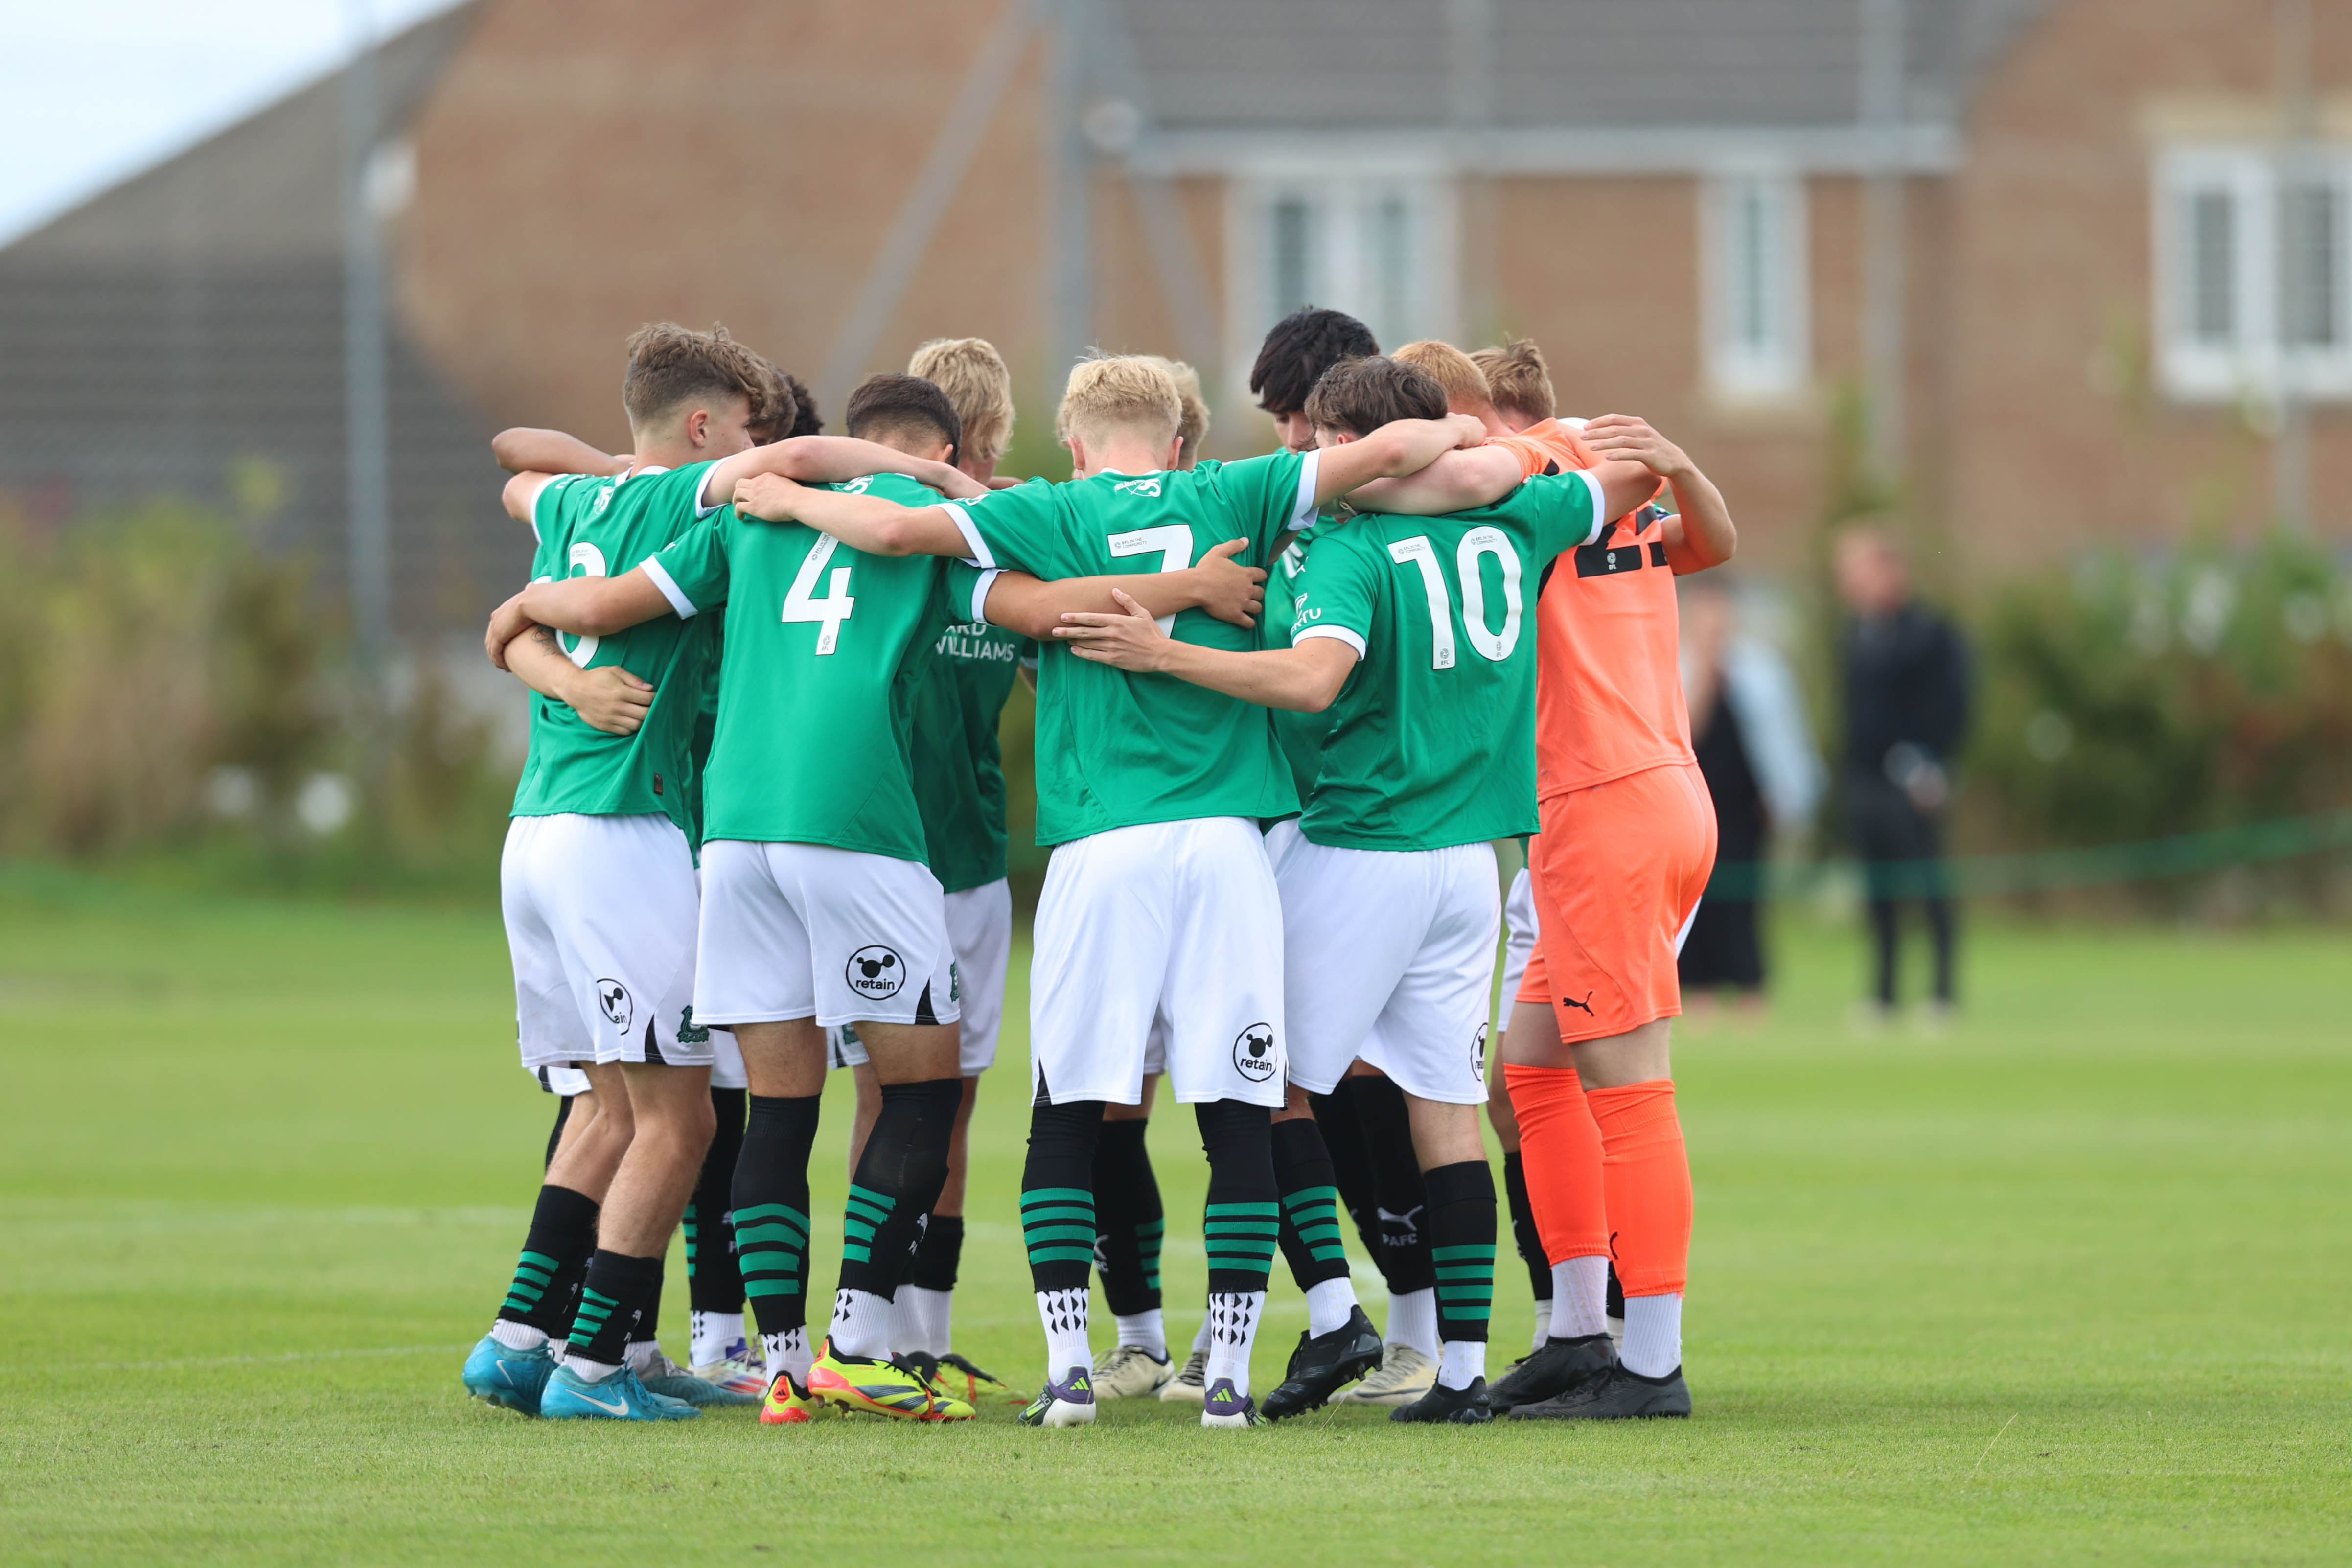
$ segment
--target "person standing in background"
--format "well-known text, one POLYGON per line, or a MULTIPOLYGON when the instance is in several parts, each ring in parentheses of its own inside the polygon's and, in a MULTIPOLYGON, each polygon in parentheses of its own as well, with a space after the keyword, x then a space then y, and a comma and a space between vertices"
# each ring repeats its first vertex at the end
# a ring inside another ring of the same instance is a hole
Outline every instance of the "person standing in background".
POLYGON ((1739 602, 1730 584, 1696 576, 1682 583, 1682 675, 1695 733, 1695 752, 1713 801, 1717 821, 1718 852, 1714 872, 1678 958, 1680 982, 1687 998, 1711 1009, 1715 991, 1729 988, 1744 1014, 1761 1015, 1767 970, 1758 928, 1770 835, 1808 829, 1822 792, 1823 773, 1792 671, 1777 647, 1741 631, 1739 602))
POLYGON ((1864 869, 1867 907, 1876 953, 1871 1021, 1885 1021, 1897 1004, 1898 906, 1915 900, 1924 908, 1933 943, 1934 980, 1928 1016, 1938 1023, 1950 1013, 1954 994, 1955 918, 1942 853, 1944 819, 1952 791, 1950 763, 1968 729, 1970 679, 1969 651, 1958 629, 1915 597, 1902 546, 1885 531, 1861 528, 1843 534, 1836 547, 1835 574, 1839 596, 1853 614, 1839 644, 1845 730, 1843 784, 1848 817, 1864 869))

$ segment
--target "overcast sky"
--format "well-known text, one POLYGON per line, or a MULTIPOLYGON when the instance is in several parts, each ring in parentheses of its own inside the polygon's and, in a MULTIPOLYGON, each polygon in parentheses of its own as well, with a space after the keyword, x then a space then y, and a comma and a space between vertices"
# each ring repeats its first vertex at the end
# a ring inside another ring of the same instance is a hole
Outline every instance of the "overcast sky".
POLYGON ((333 68, 347 55, 363 13, 382 36, 449 6, 449 0, 0 0, 0 244, 333 68))

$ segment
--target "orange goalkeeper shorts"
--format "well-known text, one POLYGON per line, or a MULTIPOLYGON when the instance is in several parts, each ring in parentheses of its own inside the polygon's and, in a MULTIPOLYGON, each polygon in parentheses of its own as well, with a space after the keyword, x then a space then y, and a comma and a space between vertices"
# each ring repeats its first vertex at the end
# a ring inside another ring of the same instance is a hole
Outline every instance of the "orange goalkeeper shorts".
POLYGON ((1563 1042, 1608 1037, 1681 1012, 1676 957, 1711 871, 1717 844, 1712 799, 1696 764, 1673 764, 1649 769, 1595 785, 1550 796, 1539 803, 1540 832, 1531 842, 1530 875, 1538 933, 1516 1000, 1552 1006, 1563 1042))

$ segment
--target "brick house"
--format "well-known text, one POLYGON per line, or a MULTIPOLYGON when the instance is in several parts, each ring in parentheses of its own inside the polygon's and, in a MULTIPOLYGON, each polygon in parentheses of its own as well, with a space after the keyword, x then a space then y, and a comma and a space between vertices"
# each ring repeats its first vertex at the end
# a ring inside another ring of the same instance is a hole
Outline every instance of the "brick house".
MULTIPOLYGON (((1565 411, 1643 413, 1691 447, 1729 493, 1759 570, 1795 571, 1851 448, 1841 408, 1879 415, 1872 452, 1905 476, 1913 511, 1980 568, 2076 540, 2150 542, 2301 510, 2333 540, 2352 530, 2352 9, 2287 0, 987 0, 976 5, 478 0, 388 47, 419 60, 385 136, 400 343, 435 420, 461 409, 467 440, 504 422, 556 423, 618 446, 618 343, 643 320, 720 321, 838 400, 845 386, 936 334, 980 332, 1008 350, 1036 426, 1061 364, 1083 343, 1179 353, 1209 370, 1220 453, 1265 444, 1239 382, 1265 325, 1306 300, 1356 310, 1384 341, 1527 332, 1547 346, 1565 411)), ((24 403, 73 342, 26 328, 31 264, 118 192, 0 252, 1 487, 104 467, 24 403)), ((486 555, 471 611, 416 600, 403 624, 467 618, 518 566, 486 555)), ((167 185, 241 133, 257 159, 261 119, 142 179, 167 185)))

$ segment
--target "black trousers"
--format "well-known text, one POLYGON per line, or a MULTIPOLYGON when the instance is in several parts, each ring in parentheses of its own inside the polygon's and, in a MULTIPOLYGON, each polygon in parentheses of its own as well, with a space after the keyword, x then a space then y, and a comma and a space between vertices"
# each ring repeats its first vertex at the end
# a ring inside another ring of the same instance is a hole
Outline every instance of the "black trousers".
POLYGON ((1943 851, 1941 817, 1919 811, 1902 790, 1885 780, 1864 775, 1848 780, 1847 801, 1855 846, 1864 865, 1866 904, 1875 955, 1874 994, 1880 1005, 1890 1007, 1897 1003, 1901 909, 1916 903, 1924 913, 1932 942, 1934 997, 1948 1005, 1953 998, 1956 920, 1943 851))

